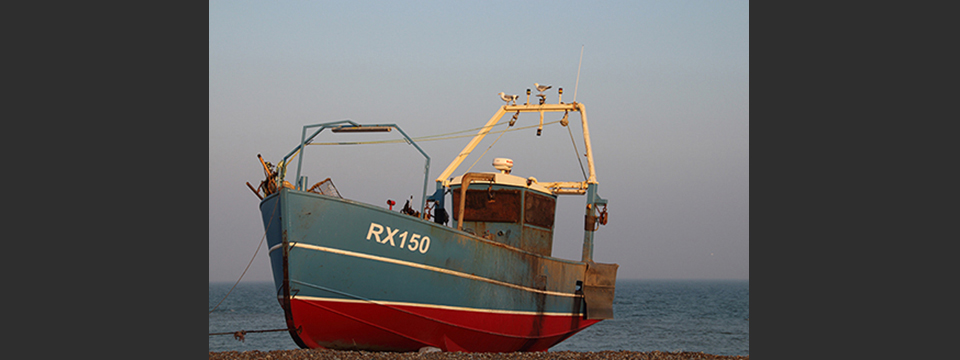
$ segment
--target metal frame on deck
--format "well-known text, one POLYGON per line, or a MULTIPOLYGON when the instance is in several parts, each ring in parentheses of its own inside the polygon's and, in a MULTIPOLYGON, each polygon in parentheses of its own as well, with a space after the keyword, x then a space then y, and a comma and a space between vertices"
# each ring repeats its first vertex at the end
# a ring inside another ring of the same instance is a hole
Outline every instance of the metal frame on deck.
POLYGON ((342 132, 389 132, 393 127, 401 133, 408 143, 412 145, 425 157, 424 178, 420 209, 424 209, 426 202, 426 194, 429 178, 430 158, 400 127, 395 124, 360 124, 348 119, 338 121, 309 125, 305 125, 302 130, 301 138, 301 142, 298 146, 285 156, 279 165, 278 188, 282 187, 285 175, 286 169, 293 156, 300 155, 298 160, 296 178, 297 183, 295 187, 297 190, 305 191, 307 184, 306 177, 301 177, 301 171, 303 159, 303 148, 310 142, 322 131, 329 128, 335 133, 342 132), (308 137, 307 136, 307 129, 320 127, 308 137))
MULTIPOLYGON (((548 112, 564 112, 575 111, 580 113, 586 150, 586 154, 589 170, 589 175, 585 183, 597 183, 592 150, 584 104, 574 102, 567 104, 548 104, 536 105, 532 104, 522 105, 504 105, 495 114, 440 175, 436 180, 439 186, 449 186, 449 177, 490 131, 495 124, 508 112, 536 112, 540 114, 540 125, 543 126, 543 113, 548 112)), ((579 186, 580 182, 557 182, 549 184, 554 184, 561 188, 573 188, 577 194, 584 194, 586 186, 579 186)))

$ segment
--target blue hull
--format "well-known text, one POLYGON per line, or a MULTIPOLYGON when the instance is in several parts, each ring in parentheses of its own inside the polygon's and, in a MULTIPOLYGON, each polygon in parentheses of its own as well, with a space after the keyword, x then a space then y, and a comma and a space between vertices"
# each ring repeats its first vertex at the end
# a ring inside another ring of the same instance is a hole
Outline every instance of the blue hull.
POLYGON ((452 351, 499 351, 544 350, 599 320, 586 319, 582 283, 588 280, 588 267, 597 265, 540 255, 397 212, 349 200, 284 188, 262 200, 260 207, 266 232, 275 284, 294 340, 301 346, 375 350, 414 351, 423 346, 433 346, 452 351), (377 312, 377 319, 364 317, 377 312))

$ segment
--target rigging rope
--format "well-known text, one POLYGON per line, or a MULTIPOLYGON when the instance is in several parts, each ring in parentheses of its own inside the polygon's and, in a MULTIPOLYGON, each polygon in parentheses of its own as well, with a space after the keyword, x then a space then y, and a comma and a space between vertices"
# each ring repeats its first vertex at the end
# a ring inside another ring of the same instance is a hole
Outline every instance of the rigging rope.
MULTIPOLYGON (((485 126, 442 134, 423 136, 424 137, 415 138, 416 141, 423 141, 440 140, 464 137, 473 136, 473 135, 454 136, 443 138, 445 136, 470 132, 487 128, 491 128, 499 125, 506 124, 506 122, 499 122, 489 126, 485 126)), ((393 140, 385 140, 361 142, 325 142, 321 143, 313 142, 307 144, 309 145, 344 145, 367 144, 398 143, 407 141, 404 139, 395 139, 393 140)))
POLYGON ((505 122, 498 122, 498 123, 488 126, 483 126, 475 128, 458 131, 443 134, 431 135, 425 136, 418 139, 424 139, 428 138, 445 136, 450 135, 458 134, 480 130, 486 128, 492 128, 499 125, 505 124, 505 122))
MULTIPOLYGON (((465 173, 469 173, 469 172, 472 168, 487 152, 487 151, 491 149, 493 145, 495 145, 502 136, 503 134, 509 130, 509 127, 500 132, 500 134, 494 142, 490 144, 486 150, 477 158, 465 172, 465 173)), ((519 130, 519 127, 518 129, 515 130, 519 130)))
MULTIPOLYGON (((487 127, 481 127, 477 128, 450 133, 425 136, 412 139, 417 142, 441 140, 445 140, 459 138, 476 136, 476 134, 472 134, 453 136, 446 136, 448 135, 457 134, 482 129, 487 127)), ((370 141, 348 142, 320 142, 322 143, 312 142, 307 145, 350 145, 373 144, 377 144, 398 143, 407 142, 406 139, 395 139, 393 140, 380 140, 370 141)), ((533 125, 511 129, 507 128, 503 132, 509 132, 532 128, 540 125, 533 125)), ((544 123, 544 125, 554 124, 560 122, 560 120, 544 123)), ((491 128, 502 124, 506 124, 504 121, 490 126, 491 128)))
POLYGON ((584 180, 587 180, 588 178, 585 171, 583 166, 582 161, 580 158, 579 152, 576 146, 576 144, 572 134, 572 132, 569 126, 567 126, 568 131, 576 153, 576 158, 577 158, 581 168, 582 173, 584 177, 584 180))

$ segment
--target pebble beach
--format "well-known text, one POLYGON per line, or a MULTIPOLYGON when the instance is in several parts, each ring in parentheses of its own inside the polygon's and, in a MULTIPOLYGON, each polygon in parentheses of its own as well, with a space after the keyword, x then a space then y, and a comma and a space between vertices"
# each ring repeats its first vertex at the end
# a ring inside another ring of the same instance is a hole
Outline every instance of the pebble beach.
POLYGON ((749 356, 725 356, 708 354, 700 352, 667 352, 653 351, 649 352, 619 351, 580 352, 569 351, 549 352, 480 353, 450 352, 426 352, 422 353, 414 352, 405 353, 350 351, 342 351, 323 349, 298 349, 294 350, 259 351, 257 350, 240 352, 236 351, 209 352, 209 360, 251 360, 258 359, 281 360, 353 360, 368 359, 391 360, 457 360, 490 359, 533 360, 549 359, 566 360, 582 359, 586 360, 617 359, 668 360, 686 360, 690 359, 717 360, 749 359, 749 356))

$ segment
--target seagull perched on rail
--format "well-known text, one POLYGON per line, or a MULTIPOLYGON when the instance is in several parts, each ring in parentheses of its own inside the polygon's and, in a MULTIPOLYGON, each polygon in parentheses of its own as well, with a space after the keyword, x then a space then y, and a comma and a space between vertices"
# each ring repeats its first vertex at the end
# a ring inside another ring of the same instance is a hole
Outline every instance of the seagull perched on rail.
POLYGON ((549 85, 541 85, 537 83, 535 83, 535 86, 540 93, 541 93, 546 90, 551 88, 551 86, 549 85))
POLYGON ((501 98, 501 99, 508 103, 512 101, 513 101, 515 106, 516 102, 515 104, 516 99, 520 96, 516 95, 507 95, 503 92, 501 92, 498 94, 501 98))

